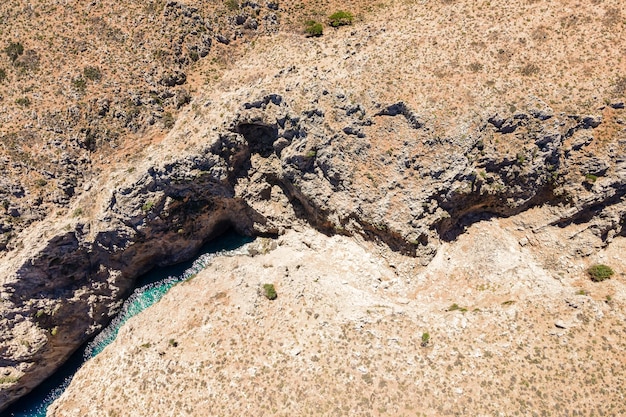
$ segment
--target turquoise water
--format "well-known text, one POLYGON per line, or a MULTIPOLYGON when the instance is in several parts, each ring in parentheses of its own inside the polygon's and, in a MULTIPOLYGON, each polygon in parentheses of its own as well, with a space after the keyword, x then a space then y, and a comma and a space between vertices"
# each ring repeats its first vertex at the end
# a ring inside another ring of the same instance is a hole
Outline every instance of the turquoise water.
POLYGON ((75 373, 85 361, 97 355, 109 344, 114 341, 122 325, 129 319, 160 300, 167 291, 178 283, 192 277, 211 263, 216 256, 231 256, 242 252, 242 246, 252 240, 232 233, 228 233, 217 240, 205 245, 195 260, 175 266, 155 269, 138 280, 137 288, 124 304, 121 311, 106 328, 91 341, 80 349, 51 377, 29 394, 21 399, 9 408, 3 415, 14 417, 45 417, 47 409, 66 389, 75 373))

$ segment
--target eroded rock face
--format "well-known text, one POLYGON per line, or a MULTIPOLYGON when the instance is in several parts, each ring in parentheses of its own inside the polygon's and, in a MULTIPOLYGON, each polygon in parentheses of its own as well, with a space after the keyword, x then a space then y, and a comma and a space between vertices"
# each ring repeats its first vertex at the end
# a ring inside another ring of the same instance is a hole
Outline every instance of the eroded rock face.
MULTIPOLYGON (((43 215, 34 203, 31 211, 7 204, 7 217, 32 215, 31 224, 11 240, 22 243, 3 256, 0 268, 0 370, 13 382, 0 386, 0 409, 50 374, 77 346, 104 325, 119 308, 137 276, 152 267, 186 260, 205 242, 228 226, 246 235, 278 235, 294 225, 308 224, 325 233, 360 236, 412 257, 418 265, 428 265, 444 242, 453 241, 471 224, 487 217, 516 215, 536 206, 544 206, 545 222, 531 227, 581 225, 585 228, 568 238, 568 245, 557 250, 584 257, 626 232, 626 135, 623 106, 615 105, 599 109, 555 110, 535 96, 517 110, 500 102, 507 98, 496 95, 476 98, 477 104, 458 115, 416 104, 420 100, 386 83, 391 68, 418 68, 393 62, 411 51, 398 50, 400 28, 391 37, 386 27, 361 26, 335 34, 339 48, 317 40, 284 37, 279 49, 269 41, 264 52, 255 53, 221 83, 198 94, 189 110, 161 145, 149 148, 142 159, 122 168, 116 177, 104 174, 86 185, 78 180, 83 166, 59 154, 67 175, 60 179, 59 201, 72 209, 63 218, 43 215), (385 80, 362 81, 372 57, 379 55, 385 80), (301 64, 292 63, 297 50, 301 64), (79 211, 89 201, 89 210, 79 211)), ((166 98, 186 103, 190 98, 177 89, 187 81, 188 52, 202 54, 211 46, 200 31, 181 38, 187 20, 206 26, 193 9, 176 2, 167 2, 167 16, 179 22, 171 36, 182 41, 171 50, 180 66, 148 74, 152 84, 177 87, 166 98)), ((128 115, 103 98, 94 104, 94 112, 124 121, 128 115)), ((24 187, 15 181, 1 180, 0 197, 25 195, 24 187)), ((80 152, 87 154, 95 135, 85 130, 80 152)), ((3 239, 17 232, 10 220, 0 222, 3 239)), ((218 42, 229 43, 237 33, 215 35, 218 42)), ((254 27, 252 13, 236 25, 254 27)), ((146 97, 130 97, 133 104, 150 100, 146 97)), ((423 73, 405 75, 421 81, 423 73)))
POLYGON ((605 242, 624 232, 625 204, 624 143, 619 141, 603 160, 569 144, 581 129, 592 135, 594 127, 578 116, 559 115, 535 117, 531 112, 511 115, 496 123, 494 115, 466 137, 441 138, 427 124, 410 121, 417 118, 405 104, 344 106, 338 97, 333 106, 298 112, 291 107, 289 97, 273 93, 242 104, 240 112, 200 152, 151 168, 113 191, 94 224, 77 223, 73 230, 48 238, 44 247, 23 261, 3 286, 4 314, 3 326, 5 369, 22 376, 17 384, 3 391, 5 404, 18 393, 32 388, 78 346, 111 318, 139 275, 154 266, 175 263, 190 258, 203 243, 229 226, 244 234, 278 234, 299 218, 324 232, 357 235, 386 244, 390 248, 412 256, 425 266, 432 259, 441 243, 454 238, 474 221, 492 216, 510 216, 537 205, 552 205, 555 216, 545 224, 562 225, 585 220, 595 235, 605 242), (384 125, 403 132, 403 145, 380 155, 375 140, 384 125), (21 325, 33 328, 38 342, 27 351, 16 349, 21 325), (601 165, 604 176, 589 182, 588 167, 601 165), (334 110, 336 125, 350 128, 331 128, 325 115, 334 110), (506 123, 517 125, 514 132, 501 130, 506 123))

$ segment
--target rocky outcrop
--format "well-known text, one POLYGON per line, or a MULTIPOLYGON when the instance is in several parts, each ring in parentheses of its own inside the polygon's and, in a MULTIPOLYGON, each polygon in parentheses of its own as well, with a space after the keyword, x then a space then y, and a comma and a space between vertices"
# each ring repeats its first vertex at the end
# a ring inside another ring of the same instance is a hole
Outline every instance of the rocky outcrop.
MULTIPOLYGON (((246 40, 262 33, 271 33, 277 30, 278 22, 275 9, 249 2, 219 15, 212 12, 215 6, 192 2, 166 1, 147 5, 137 1, 140 11, 133 10, 133 3, 105 2, 59 12, 68 20, 76 13, 84 13, 85 28, 79 27, 76 34, 68 33, 63 43, 61 55, 80 52, 79 62, 65 67, 65 58, 41 63, 45 68, 37 73, 38 89, 51 84, 56 90, 53 95, 37 91, 32 98, 19 97, 22 106, 15 106, 15 95, 36 89, 32 84, 37 60, 35 51, 27 50, 6 69, 3 65, 1 82, 6 88, 1 111, 7 115, 0 130, 0 175, 7 184, 0 183, 0 253, 16 248, 20 241, 14 239, 20 231, 56 210, 67 208, 79 189, 95 177, 102 168, 110 164, 121 148, 142 137, 157 135, 172 129, 177 113, 191 101, 187 77, 193 65, 211 55, 215 61, 219 58, 213 44, 216 39, 246 40), (103 18, 101 9, 114 11, 117 19, 109 20, 103 18), (239 25, 230 19, 235 14, 247 23, 239 25), (45 79, 57 71, 66 75, 45 79), (6 77, 12 78, 10 84, 3 83, 6 77), (96 39, 89 39, 93 33, 98 33, 96 39)), ((50 33, 35 13, 27 22, 11 17, 6 25, 18 28, 24 38, 31 33, 50 33)), ((36 6, 45 9, 49 5, 42 3, 36 6)), ((53 54, 50 44, 44 48, 53 54)), ((46 24, 57 19, 47 18, 46 24)), ((26 39, 16 39, 25 44, 26 39)))
MULTIPOLYGON (((139 275, 154 266, 179 262, 191 257, 204 242, 230 227, 243 234, 278 234, 299 217, 321 231, 351 235, 382 242, 394 250, 416 257, 424 266, 433 258, 442 240, 452 240, 474 221, 491 216, 510 216, 537 205, 553 205, 555 216, 548 224, 563 224, 584 220, 604 242, 624 232, 626 179, 624 142, 617 142, 613 151, 601 160, 589 154, 585 146, 571 145, 582 132, 592 138, 598 125, 587 123, 588 117, 566 115, 540 116, 521 112, 498 120, 493 116, 466 137, 439 138, 427 124, 415 125, 411 110, 402 103, 368 106, 363 104, 340 111, 335 124, 361 130, 361 136, 330 126, 325 116, 332 108, 318 108, 296 112, 286 96, 274 92, 245 103, 223 130, 217 130, 200 152, 151 168, 113 191, 93 224, 78 222, 72 230, 48 239, 44 247, 23 262, 3 287, 4 316, 3 321, 4 368, 11 373, 20 365, 21 379, 3 392, 5 404, 17 394, 33 387, 78 346, 111 318, 139 275), (371 148, 382 117, 399 129, 408 128, 402 147, 380 155, 371 148), (13 347, 21 339, 14 331, 26 323, 37 330, 39 342, 25 352, 13 347), (284 202, 276 216, 267 211, 272 200, 284 202), (516 126, 515 131, 501 130, 506 124, 516 126), (601 174, 590 184, 589 173, 601 174), (380 107, 399 110, 376 111, 380 107)), ((340 96, 332 104, 340 110, 344 104, 340 96)))

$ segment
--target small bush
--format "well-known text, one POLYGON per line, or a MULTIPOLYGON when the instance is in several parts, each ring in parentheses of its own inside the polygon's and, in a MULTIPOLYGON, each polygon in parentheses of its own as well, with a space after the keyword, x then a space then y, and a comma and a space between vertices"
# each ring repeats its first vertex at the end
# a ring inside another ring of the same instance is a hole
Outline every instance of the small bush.
POLYGON ((174 126, 175 122, 175 118, 171 112, 165 112, 162 119, 163 125, 166 129, 170 129, 174 126))
POLYGON ((323 32, 323 28, 322 24, 313 20, 310 20, 305 23, 305 33, 306 33, 308 37, 317 37, 322 36, 323 32))
POLYGON ((458 311, 465 312, 468 310, 465 308, 460 306, 456 303, 452 304, 446 311, 450 312, 453 311, 458 311))
POLYGON ((273 284, 264 284, 263 287, 263 293, 267 299, 271 300, 275 300, 277 298, 277 294, 275 288, 273 284))
POLYGON ((23 107, 27 107, 30 106, 31 103, 29 98, 27 97, 24 97, 16 99, 15 103, 23 107))
POLYGON ((80 92, 84 92, 86 88, 86 81, 84 78, 81 77, 74 79, 72 82, 73 87, 80 92))
POLYGON ((4 82, 6 80, 7 76, 6 70, 0 68, 0 83, 4 82))
POLYGON ((228 10, 233 11, 235 11, 239 9, 239 4, 238 0, 227 0, 225 3, 228 10))
POLYGON ((335 27, 352 24, 354 17, 352 13, 340 10, 332 14, 329 18, 329 22, 330 26, 335 27))
POLYGON ((475 73, 482 71, 484 67, 484 65, 478 62, 472 62, 468 67, 470 70, 471 71, 475 73))
POLYGON ((540 73, 541 69, 537 65, 533 63, 530 63, 519 69, 521 75, 526 76, 532 76, 537 74, 540 73))
POLYGON ((428 332, 424 332, 421 337, 421 345, 422 347, 426 347, 429 344, 430 340, 430 336, 428 332))
POLYGON ((93 81, 97 81, 101 80, 102 76, 101 72, 99 68, 89 66, 84 68, 83 73, 84 77, 89 80, 93 81))
POLYGON ((11 42, 5 49, 6 54, 8 55, 12 62, 15 62, 18 57, 24 53, 24 49, 22 44, 18 42, 11 42))
POLYGON ((0 385, 5 384, 12 384, 18 382, 20 378, 19 377, 7 376, 3 376, 1 377, 0 378, 0 385))
POLYGON ((600 282, 609 279, 613 274, 614 276, 614 271, 609 266, 602 264, 595 264, 588 268, 587 272, 593 282, 600 282))
POLYGON ((620 95, 626 93, 626 76, 620 76, 615 79, 612 84, 614 93, 620 95))

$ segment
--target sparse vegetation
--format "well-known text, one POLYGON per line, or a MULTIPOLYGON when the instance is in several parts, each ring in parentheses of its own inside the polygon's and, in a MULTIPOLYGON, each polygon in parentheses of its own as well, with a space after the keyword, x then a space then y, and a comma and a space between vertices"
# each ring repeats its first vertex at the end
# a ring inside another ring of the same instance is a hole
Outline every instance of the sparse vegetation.
POLYGON ((17 104, 23 107, 27 107, 30 106, 31 102, 29 98, 27 97, 21 97, 15 100, 16 104, 17 104))
POLYGON ((154 202, 152 201, 148 201, 144 203, 142 207, 142 211, 147 212, 151 210, 154 206, 154 202))
POLYGON ((101 80, 102 76, 100 69, 96 67, 89 66, 84 68, 83 73, 85 79, 92 81, 97 81, 101 80))
POLYGON ((593 282, 601 282, 605 280, 609 279, 615 274, 612 268, 606 265, 602 264, 595 264, 587 269, 587 273, 593 282))
POLYGON ((226 0, 225 4, 228 10, 231 11, 235 11, 239 10, 240 6, 238 0, 226 0))
POLYGON ((450 312, 455 311, 467 312, 467 308, 462 307, 457 304, 458 303, 453 303, 451 306, 446 309, 446 311, 450 312))
POLYGON ((520 68, 520 74, 524 76, 532 76, 538 74, 540 71, 540 67, 533 63, 529 63, 520 68))
POLYGON ((163 125, 166 129, 170 129, 174 126, 175 122, 175 118, 171 112, 165 112, 162 119, 163 125))
POLYGON ((484 67, 484 65, 478 62, 471 62, 468 67, 470 71, 476 73, 482 71, 484 67))
POLYGON ((585 176, 585 180, 588 182, 592 183, 596 182, 597 178, 597 176, 592 174, 586 174, 585 176))
POLYGON ((614 93, 620 95, 626 93, 626 76, 620 76, 615 79, 613 83, 613 89, 614 93))
POLYGON ((323 35, 323 28, 322 24, 314 20, 309 20, 305 22, 305 33, 310 37, 318 37, 323 35))
POLYGON ((7 78, 7 74, 5 69, 0 68, 0 83, 3 83, 7 78))
POLYGON ((275 300, 277 297, 277 293, 273 284, 264 284, 263 287, 263 293, 266 298, 270 300, 275 300))
POLYGON ((76 78, 77 79, 72 80, 72 86, 77 90, 80 92, 84 92, 86 88, 86 81, 84 78, 80 77, 76 78))
POLYGON ((329 22, 330 26, 335 27, 343 26, 352 24, 354 18, 353 13, 340 10, 336 12, 329 16, 329 22))
POLYGON ((428 332, 424 332, 421 337, 421 346, 424 347, 428 346, 428 345, 430 341, 430 335, 428 332))
POLYGON ((18 382, 20 378, 19 377, 7 376, 3 376, 1 377, 0 378, 0 385, 5 384, 12 384, 18 382))
POLYGON ((7 54, 12 62, 15 62, 19 56, 21 56, 24 52, 24 48, 22 44, 18 42, 11 42, 5 49, 6 54, 7 54))

